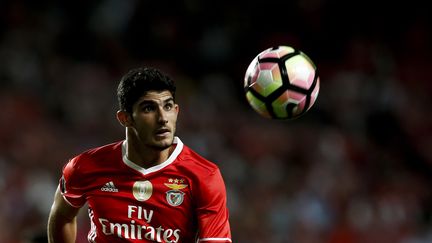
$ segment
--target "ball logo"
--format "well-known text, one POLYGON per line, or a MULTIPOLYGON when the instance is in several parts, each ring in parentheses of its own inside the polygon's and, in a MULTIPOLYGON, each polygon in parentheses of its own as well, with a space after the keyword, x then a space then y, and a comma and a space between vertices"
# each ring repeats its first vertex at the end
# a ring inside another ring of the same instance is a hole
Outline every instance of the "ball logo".
POLYGON ((153 187, 150 181, 136 181, 133 186, 132 191, 135 198, 136 199, 139 201, 144 201, 148 200, 151 196, 153 191, 153 187))

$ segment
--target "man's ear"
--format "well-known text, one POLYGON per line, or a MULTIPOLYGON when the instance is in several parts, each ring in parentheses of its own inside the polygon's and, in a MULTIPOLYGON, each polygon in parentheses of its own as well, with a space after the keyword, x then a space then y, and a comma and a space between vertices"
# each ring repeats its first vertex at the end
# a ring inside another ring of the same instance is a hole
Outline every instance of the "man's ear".
POLYGON ((175 109, 178 115, 179 111, 179 105, 177 104, 175 104, 175 109))
POLYGON ((132 126, 132 119, 131 115, 127 112, 122 110, 118 110, 116 114, 117 119, 120 123, 122 126, 127 127, 132 126))

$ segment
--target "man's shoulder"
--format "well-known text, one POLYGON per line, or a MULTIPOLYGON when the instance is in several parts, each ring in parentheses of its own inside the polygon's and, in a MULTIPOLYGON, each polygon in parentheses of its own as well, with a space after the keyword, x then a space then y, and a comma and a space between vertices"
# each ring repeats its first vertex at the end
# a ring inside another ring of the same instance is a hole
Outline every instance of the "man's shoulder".
POLYGON ((91 148, 75 156, 75 158, 84 159, 92 159, 100 157, 109 156, 110 156, 114 153, 116 153, 121 152, 122 144, 123 141, 120 141, 116 142, 97 147, 91 148))
POLYGON ((75 169, 85 169, 88 167, 92 167, 97 165, 97 164, 102 162, 106 164, 111 160, 117 158, 117 157, 121 158, 122 141, 116 142, 97 147, 91 148, 75 156, 68 162, 67 166, 70 169, 74 168, 75 169))
POLYGON ((195 151, 190 148, 186 146, 184 146, 183 150, 178 159, 180 163, 179 164, 186 169, 189 170, 193 171, 195 173, 199 173, 205 175, 213 174, 215 171, 219 170, 218 165, 213 162, 207 159, 195 151))

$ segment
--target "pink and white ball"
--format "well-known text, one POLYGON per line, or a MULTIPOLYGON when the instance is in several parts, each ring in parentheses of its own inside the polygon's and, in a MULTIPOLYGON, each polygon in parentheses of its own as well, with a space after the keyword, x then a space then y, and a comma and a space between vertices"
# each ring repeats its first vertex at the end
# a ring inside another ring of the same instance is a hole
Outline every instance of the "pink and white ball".
POLYGON ((312 107, 316 100, 320 89, 320 82, 316 66, 306 54, 289 46, 280 46, 267 49, 257 55, 250 64, 246 72, 244 80, 244 87, 247 101, 257 113, 267 118, 278 119, 294 119, 304 114, 312 107))

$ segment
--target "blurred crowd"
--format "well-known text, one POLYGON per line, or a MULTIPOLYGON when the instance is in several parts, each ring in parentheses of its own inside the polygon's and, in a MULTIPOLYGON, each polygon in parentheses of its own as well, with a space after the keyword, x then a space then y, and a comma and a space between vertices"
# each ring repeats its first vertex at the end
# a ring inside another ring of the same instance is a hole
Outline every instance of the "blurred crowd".
MULTIPOLYGON (((123 139, 124 131, 114 117, 117 110, 116 87, 119 79, 129 68, 146 65, 157 67, 169 74, 177 83, 180 109, 178 135, 183 142, 219 165, 226 181, 233 241, 241 243, 421 243, 432 242, 432 98, 431 19, 429 11, 414 1, 389 5, 372 1, 299 0, 293 1, 250 1, 246 4, 234 1, 144 1, 134 0, 60 1, 0 0, 0 203, 0 243, 47 242, 44 237, 47 218, 63 165, 69 158, 86 149, 123 139), (315 106, 301 118, 289 121, 268 120, 259 116, 246 103, 243 92, 243 76, 249 63, 260 51, 275 45, 290 45, 305 52, 317 64, 321 81, 321 89, 315 106)), ((78 243, 86 242, 88 224, 86 210, 81 210, 78 243)))

